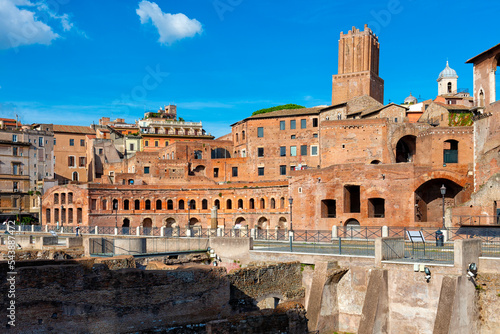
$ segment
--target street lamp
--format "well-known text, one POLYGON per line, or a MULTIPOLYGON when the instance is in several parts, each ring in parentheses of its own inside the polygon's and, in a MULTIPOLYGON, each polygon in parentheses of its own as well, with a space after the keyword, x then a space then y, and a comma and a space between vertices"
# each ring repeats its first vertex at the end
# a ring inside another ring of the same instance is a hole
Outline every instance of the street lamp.
POLYGON ((187 201, 188 211, 188 229, 190 226, 190 214, 191 204, 191 200, 189 200, 187 201))
POLYGON ((289 236, 290 248, 290 252, 293 252, 293 229, 292 216, 292 212, 293 198, 290 196, 288 200, 289 201, 290 209, 290 227, 289 236))
POLYGON ((445 200, 446 188, 443 183, 441 189, 440 187, 440 191, 442 195, 442 228, 445 229, 446 229, 445 222, 445 200))
POLYGON ((64 207, 62 204, 60 208, 61 210, 61 227, 63 227, 64 221, 64 215, 63 213, 64 207))
POLYGON ((113 210, 115 210, 115 228, 117 228, 117 215, 118 205, 118 201, 115 199, 113 202, 113 210))

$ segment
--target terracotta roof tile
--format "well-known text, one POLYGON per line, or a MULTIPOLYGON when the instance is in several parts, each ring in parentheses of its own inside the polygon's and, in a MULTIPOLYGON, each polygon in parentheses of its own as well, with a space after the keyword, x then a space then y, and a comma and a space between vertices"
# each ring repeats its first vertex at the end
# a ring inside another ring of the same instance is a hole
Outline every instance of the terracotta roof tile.
POLYGON ((74 133, 85 134, 95 134, 95 131, 89 127, 85 126, 80 126, 62 125, 58 125, 54 124, 53 127, 53 131, 56 132, 74 133))

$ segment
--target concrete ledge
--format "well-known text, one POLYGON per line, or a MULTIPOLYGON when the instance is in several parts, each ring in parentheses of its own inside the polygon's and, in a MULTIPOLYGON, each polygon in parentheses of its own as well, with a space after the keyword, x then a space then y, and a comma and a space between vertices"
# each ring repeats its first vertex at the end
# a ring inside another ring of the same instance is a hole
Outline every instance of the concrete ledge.
POLYGON ((128 255, 141 254, 146 252, 146 238, 131 238, 127 239, 114 239, 114 255, 128 255))
POLYGON ((458 240, 454 241, 454 264, 457 269, 459 274, 466 274, 469 263, 474 263, 479 264, 479 257, 481 256, 482 248, 482 243, 480 239, 468 239, 464 240, 458 240))
POLYGON ((82 247, 83 245, 83 239, 80 237, 70 237, 68 238, 67 239, 66 245, 68 248, 77 247, 82 247))

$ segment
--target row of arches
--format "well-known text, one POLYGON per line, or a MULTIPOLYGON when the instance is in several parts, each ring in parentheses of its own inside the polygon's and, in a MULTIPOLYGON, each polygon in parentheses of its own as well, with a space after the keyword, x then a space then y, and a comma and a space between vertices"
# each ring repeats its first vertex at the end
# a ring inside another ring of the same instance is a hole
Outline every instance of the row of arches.
MULTIPOLYGON (((152 218, 148 217, 141 218, 140 226, 144 228, 161 227, 174 228, 181 227, 182 223, 174 216, 170 216, 162 219, 161 226, 154 226, 152 218)), ((249 228, 264 229, 276 228, 277 229, 288 229, 288 223, 287 218, 283 216, 278 219, 277 223, 273 227, 270 222, 270 221, 267 217, 263 216, 257 220, 257 223, 252 226, 249 226, 249 228)), ((190 217, 186 227, 196 227, 205 228, 209 226, 210 222, 208 220, 204 225, 198 217, 190 217)), ((245 217, 240 216, 236 218, 230 228, 243 228, 249 225, 245 217)), ((131 217, 126 217, 122 219, 122 227, 127 228, 131 227, 131 217)))
MULTIPOLYGON (((121 202, 117 199, 113 199, 110 201, 107 199, 101 199, 100 204, 100 210, 110 210, 114 211, 125 210, 125 211, 132 210, 198 210, 196 209, 207 210, 212 208, 209 208, 209 201, 206 199, 201 200, 201 207, 197 206, 199 202, 193 199, 188 200, 180 199, 176 201, 169 199, 165 201, 160 199, 153 200, 149 199, 142 200, 138 199, 125 199, 121 202)), ((251 198, 246 201, 240 198, 236 200, 230 199, 223 200, 215 199, 211 204, 219 210, 222 209, 228 210, 239 209, 285 209, 286 202, 284 197, 282 197, 277 200, 273 197, 268 200, 267 202, 265 198, 256 199, 251 198)))

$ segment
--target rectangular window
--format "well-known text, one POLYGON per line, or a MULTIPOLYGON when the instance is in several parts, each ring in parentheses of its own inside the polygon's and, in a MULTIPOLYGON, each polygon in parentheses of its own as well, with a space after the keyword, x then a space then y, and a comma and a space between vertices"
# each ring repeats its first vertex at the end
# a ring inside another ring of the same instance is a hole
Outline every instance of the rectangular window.
POLYGON ((345 186, 344 189, 344 212, 347 213, 360 213, 360 186, 353 185, 351 186, 345 186))
POLYGON ((291 135, 291 139, 296 139, 296 135, 291 135))
POLYGON ((280 156, 286 156, 286 148, 285 146, 281 146, 280 149, 280 156))
POLYGON ((81 147, 85 146, 85 140, 84 139, 80 139, 80 145, 81 147))
POLYGON ((43 138, 44 137, 39 137, 38 140, 38 146, 42 147, 44 143, 43 138))
POLYGON ((69 141, 69 145, 72 146, 74 146, 74 139, 70 139, 69 141))
POLYGON ((98 153, 100 155, 104 154, 103 153, 103 149, 101 148, 99 148, 98 153))
POLYGON ((287 166, 285 165, 280 165, 280 175, 286 175, 287 166))
POLYGON ((296 120, 290 120, 290 129, 296 129, 296 120))
POLYGON ((79 157, 79 167, 85 167, 86 163, 86 157, 79 157))
POLYGON ((149 174, 150 170, 150 167, 144 167, 144 174, 149 174))
POLYGON ((260 138, 264 136, 264 131, 263 127, 258 127, 258 137, 260 138))
POLYGON ((313 127, 318 127, 318 118, 313 118, 313 127))
POLYGON ((76 167, 75 164, 75 157, 73 156, 68 156, 68 166, 71 167, 76 167))
POLYGON ((16 192, 17 192, 19 188, 18 187, 18 182, 14 181, 13 184, 13 191, 16 192))
POLYGON ((159 142, 157 141, 155 141, 155 147, 158 147, 159 146, 159 142))
POLYGON ((307 156, 307 145, 301 145, 300 150, 301 148, 301 156, 307 156))
POLYGON ((17 135, 12 135, 12 140, 13 142, 17 142, 17 135))
POLYGON ((306 121, 308 120, 304 119, 301 119, 301 129, 305 129, 306 127, 307 122, 306 121))
POLYGON ((290 156, 296 156, 297 154, 297 150, 296 146, 291 146, 290 149, 290 156))
POLYGON ((130 147, 130 151, 134 151, 134 144, 132 143, 128 146, 130 147))
POLYGON ((318 134, 316 133, 314 133, 313 136, 313 138, 318 138, 318 134))
POLYGON ((336 218, 336 200, 326 199, 321 201, 321 217, 324 218, 336 218))
POLYGON ((219 177, 219 168, 215 168, 213 169, 214 173, 214 177, 217 178, 219 177))
POLYGON ((54 145, 56 145, 56 138, 54 138, 53 146, 54 145))
POLYGON ((285 121, 280 121, 280 130, 285 130, 285 121))
POLYGON ((11 148, 13 149, 13 156, 17 156, 18 154, 18 148, 16 147, 11 148))
POLYGON ((146 147, 150 144, 149 143, 148 141, 145 141, 145 145, 146 147))
POLYGON ((238 167, 232 167, 232 175, 233 177, 237 177, 238 175, 238 167))
POLYGON ((311 146, 311 156, 317 156, 318 154, 318 146, 311 146))
POLYGON ((258 150, 258 157, 263 157, 264 155, 264 149, 263 147, 259 147, 258 150))
POLYGON ((258 174, 259 176, 263 176, 264 174, 264 167, 258 167, 258 174))

